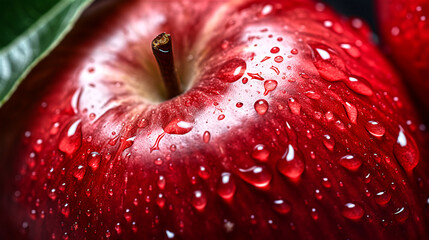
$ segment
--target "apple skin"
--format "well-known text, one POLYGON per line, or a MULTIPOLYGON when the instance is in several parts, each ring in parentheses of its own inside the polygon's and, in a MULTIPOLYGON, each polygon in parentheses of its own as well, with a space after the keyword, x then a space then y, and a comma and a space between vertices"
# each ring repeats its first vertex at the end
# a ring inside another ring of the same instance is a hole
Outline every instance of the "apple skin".
POLYGON ((0 148, 2 163, 2 234, 12 238, 37 239, 146 239, 150 238, 221 239, 427 239, 429 186, 425 132, 399 78, 369 39, 368 31, 357 22, 344 21, 323 4, 295 0, 231 2, 187 1, 174 2, 112 1, 97 2, 82 17, 75 28, 55 50, 34 69, 9 102, 0 110, 2 134, 0 148), (150 41, 162 31, 172 34, 177 70, 187 92, 170 100, 164 100, 161 80, 150 49, 150 41))
POLYGON ((420 105, 424 116, 428 119, 429 100, 426 95, 429 90, 429 31, 429 1, 425 0, 376 0, 377 8, 377 14, 381 35, 386 52, 391 55, 394 61, 402 72, 406 80, 417 95, 417 105, 420 105))

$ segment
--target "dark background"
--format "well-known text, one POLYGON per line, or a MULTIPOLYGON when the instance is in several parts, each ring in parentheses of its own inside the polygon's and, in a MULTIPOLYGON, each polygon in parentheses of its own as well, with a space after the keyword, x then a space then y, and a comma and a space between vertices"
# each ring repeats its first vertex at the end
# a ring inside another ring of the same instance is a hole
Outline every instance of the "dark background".
POLYGON ((326 3, 335 9, 340 13, 344 15, 349 16, 359 17, 365 20, 372 27, 373 31, 377 30, 376 28, 376 24, 374 16, 375 12, 374 8, 375 0, 321 0, 326 3))

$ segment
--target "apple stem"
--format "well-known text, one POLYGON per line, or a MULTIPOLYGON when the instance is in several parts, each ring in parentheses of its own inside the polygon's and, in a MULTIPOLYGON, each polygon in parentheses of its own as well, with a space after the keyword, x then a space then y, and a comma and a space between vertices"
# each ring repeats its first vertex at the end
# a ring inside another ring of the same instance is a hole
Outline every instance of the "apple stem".
POLYGON ((172 47, 172 43, 170 34, 165 33, 161 33, 156 37, 152 41, 152 50, 155 57, 157 61, 163 80, 167 94, 167 96, 169 99, 177 96, 182 93, 182 89, 180 83, 174 64, 173 51, 172 47))

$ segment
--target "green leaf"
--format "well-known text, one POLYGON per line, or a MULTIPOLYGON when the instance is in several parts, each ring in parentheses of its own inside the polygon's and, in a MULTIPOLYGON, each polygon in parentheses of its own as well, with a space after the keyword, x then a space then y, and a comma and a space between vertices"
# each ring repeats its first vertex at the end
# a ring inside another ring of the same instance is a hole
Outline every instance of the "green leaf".
POLYGON ((84 9, 89 5, 92 0, 0 0, 0 102, 0 107, 7 101, 23 79, 35 65, 55 47, 59 42, 71 29, 73 25, 84 9))

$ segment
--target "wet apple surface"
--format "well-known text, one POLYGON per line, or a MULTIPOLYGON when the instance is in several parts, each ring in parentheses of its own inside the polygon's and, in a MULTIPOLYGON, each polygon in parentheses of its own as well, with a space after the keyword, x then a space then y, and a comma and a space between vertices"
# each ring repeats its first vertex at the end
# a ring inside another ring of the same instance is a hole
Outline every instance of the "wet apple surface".
POLYGON ((231 239, 427 239, 429 184, 425 131, 397 75, 370 40, 367 28, 358 21, 347 21, 339 17, 325 5, 304 0, 287 1, 207 2, 178 1, 165 3, 133 1, 127 2, 98 2, 85 13, 75 28, 55 50, 35 68, 11 100, 0 110, 2 138, 0 152, 4 168, 12 169, 2 178, 9 183, 2 187, 2 211, 9 216, 9 226, 26 239, 140 239, 144 238, 231 239), (184 92, 176 97, 169 98, 151 48, 151 41, 162 32, 171 34, 177 74, 184 92))

